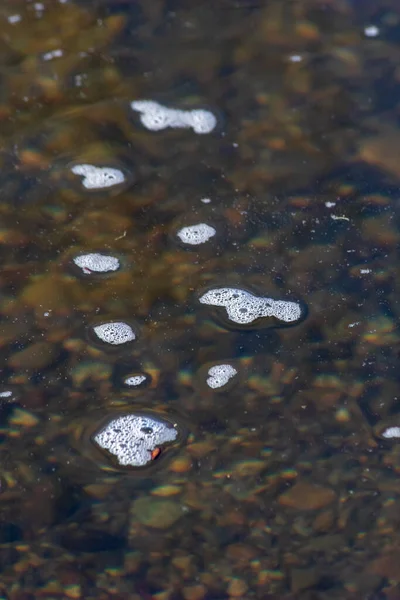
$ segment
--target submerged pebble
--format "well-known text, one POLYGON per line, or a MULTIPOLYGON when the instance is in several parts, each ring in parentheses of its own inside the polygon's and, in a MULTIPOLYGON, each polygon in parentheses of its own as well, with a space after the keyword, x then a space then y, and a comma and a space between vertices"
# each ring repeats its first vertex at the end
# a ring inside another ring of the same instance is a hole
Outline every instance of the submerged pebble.
POLYGON ((120 267, 120 262, 118 258, 111 256, 98 253, 91 253, 87 254, 83 254, 78 256, 73 259, 74 264, 80 268, 81 268, 84 274, 99 273, 104 273, 117 271, 120 267))
POLYGON ((118 462, 121 466, 144 467, 153 461, 160 452, 160 447, 177 439, 178 431, 172 424, 165 420, 145 415, 129 414, 112 419, 102 430, 93 436, 94 442, 103 449, 116 456, 118 462))
POLYGON ((170 527, 179 519, 183 516, 184 512, 180 503, 169 500, 160 499, 148 497, 140 497, 134 501, 132 508, 133 516, 143 525, 157 529, 166 529, 170 527))
POLYGON ((266 317, 274 317, 280 321, 287 323, 293 323, 301 319, 302 315, 302 309, 299 304, 291 301, 275 300, 263 297, 259 297, 245 290, 227 287, 211 289, 199 298, 200 303, 225 308, 230 321, 240 325, 252 324, 255 320, 266 317))
POLYGON ((120 345, 136 340, 136 335, 131 326, 124 322, 117 322, 104 323, 93 327, 93 331, 99 340, 105 343, 113 345, 120 345))
POLYGON ((155 101, 149 100, 143 100, 139 101, 133 101, 131 104, 131 109, 140 113, 140 120, 143 126, 152 131, 159 131, 168 128, 192 129, 196 134, 206 134, 211 133, 216 126, 217 120, 214 114, 208 110, 202 109, 185 110, 168 108, 155 101))

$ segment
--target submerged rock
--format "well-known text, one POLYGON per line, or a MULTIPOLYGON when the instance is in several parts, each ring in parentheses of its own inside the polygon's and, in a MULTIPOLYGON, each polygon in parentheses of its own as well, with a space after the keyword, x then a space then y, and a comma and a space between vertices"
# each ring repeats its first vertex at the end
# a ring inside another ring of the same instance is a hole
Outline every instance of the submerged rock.
POLYGON ((140 497, 133 504, 132 511, 134 516, 141 524, 158 529, 166 529, 173 525, 184 514, 180 504, 171 500, 164 500, 145 497, 140 497))

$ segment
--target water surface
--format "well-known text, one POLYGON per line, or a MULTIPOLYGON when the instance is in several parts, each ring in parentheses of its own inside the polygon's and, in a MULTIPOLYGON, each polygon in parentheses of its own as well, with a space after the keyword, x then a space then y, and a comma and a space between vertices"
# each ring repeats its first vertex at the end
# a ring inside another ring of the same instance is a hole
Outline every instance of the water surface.
POLYGON ((399 95, 400 9, 395 1, 352 2, 223 0, 218 3, 183 1, 9 1, 0 6, 1 89, 0 106, 0 341, 1 363, 0 416, 0 591, 9 600, 49 598, 188 600, 263 599, 274 600, 394 600, 400 597, 399 555, 400 440, 399 368, 399 95), (136 413, 164 420, 178 431, 165 446, 149 445, 149 465, 130 468, 95 443, 96 434, 113 418, 136 413))

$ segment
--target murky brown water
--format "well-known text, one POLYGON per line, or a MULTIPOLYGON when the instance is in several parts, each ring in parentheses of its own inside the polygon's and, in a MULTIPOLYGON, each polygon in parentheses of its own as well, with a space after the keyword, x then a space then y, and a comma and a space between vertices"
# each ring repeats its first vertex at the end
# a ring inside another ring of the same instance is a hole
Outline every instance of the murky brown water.
POLYGON ((0 236, 1 252, 0 291, 0 596, 8 600, 56 599, 129 600, 399 600, 400 519, 399 286, 399 108, 400 8, 397 1, 223 0, 217 3, 182 0, 100 0, 96 2, 4 0, 0 7, 0 236))

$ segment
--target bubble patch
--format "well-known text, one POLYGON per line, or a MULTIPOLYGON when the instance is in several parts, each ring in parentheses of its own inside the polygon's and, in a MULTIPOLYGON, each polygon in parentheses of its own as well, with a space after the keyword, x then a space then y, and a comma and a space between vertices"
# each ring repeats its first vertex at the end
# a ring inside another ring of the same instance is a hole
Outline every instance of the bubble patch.
POLYGON ((202 244, 206 242, 216 235, 216 229, 204 223, 184 227, 177 232, 177 235, 182 242, 189 245, 198 245, 202 244))
POLYGON ((120 267, 120 261, 116 257, 105 255, 98 253, 88 253, 90 254, 81 255, 74 258, 73 261, 75 265, 82 269, 83 273, 87 274, 96 273, 104 273, 117 271, 120 267))
POLYGON ((382 437, 388 439, 400 438, 400 427, 395 426, 387 428, 381 434, 382 437))
POLYGON ((71 167, 71 172, 76 175, 83 176, 82 185, 89 190, 94 190, 107 188, 124 183, 125 181, 125 175, 121 170, 110 167, 98 167, 88 164, 79 164, 71 167))
POLYGON ((227 288, 216 288, 208 291, 199 298, 200 303, 225 308, 229 319, 233 322, 240 325, 244 325, 252 323, 256 320, 265 317, 274 317, 286 323, 292 323, 299 320, 302 315, 302 310, 300 305, 291 301, 274 300, 269 298, 259 297, 247 291, 239 289, 225 287, 227 288))
POLYGON ((94 442, 98 444, 101 448, 108 451, 112 454, 117 457, 118 463, 122 466, 143 467, 152 462, 154 456, 153 452, 159 454, 160 446, 176 440, 178 436, 178 431, 174 426, 166 421, 148 416, 130 414, 116 418, 108 423, 108 425, 93 437, 94 442))
POLYGON ((108 344, 114 345, 121 345, 132 341, 136 339, 136 335, 131 326, 123 322, 111 322, 102 324, 93 327, 93 331, 100 340, 108 344))
POLYGON ((207 110, 202 109, 184 110, 168 108, 154 101, 148 100, 142 100, 140 101, 132 101, 131 106, 132 110, 140 113, 140 120, 143 126, 152 131, 159 131, 168 128, 193 129, 194 132, 201 135, 211 133, 216 126, 217 120, 214 114, 207 110))
POLYGON ((139 386, 145 382, 146 382, 148 376, 144 375, 135 375, 129 377, 124 380, 124 384, 133 387, 139 386))
POLYGON ((217 389, 225 386, 233 377, 237 375, 237 371, 232 365, 228 364, 220 364, 212 367, 208 370, 208 377, 206 381, 207 385, 212 389, 217 389))

